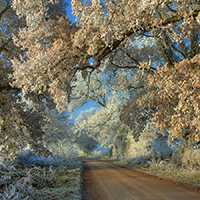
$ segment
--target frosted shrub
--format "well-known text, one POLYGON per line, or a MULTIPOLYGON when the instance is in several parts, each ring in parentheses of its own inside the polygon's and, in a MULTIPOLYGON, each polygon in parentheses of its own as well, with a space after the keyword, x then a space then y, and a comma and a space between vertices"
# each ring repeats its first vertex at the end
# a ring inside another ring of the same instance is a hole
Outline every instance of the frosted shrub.
POLYGON ((155 129, 151 123, 148 123, 143 131, 140 136, 138 141, 136 141, 132 138, 130 142, 130 136, 129 139, 129 148, 127 153, 129 158, 133 159, 133 162, 145 162, 145 160, 160 159, 164 159, 170 157, 172 153, 172 149, 170 148, 168 144, 168 140, 167 136, 162 136, 164 135, 159 134, 157 129, 155 129))
POLYGON ((53 143, 48 146, 49 149, 55 154, 63 157, 69 159, 73 158, 77 158, 79 155, 79 150, 77 146, 75 145, 70 144, 69 142, 63 141, 58 141, 57 143, 53 143))
POLYGON ((197 149, 188 148, 184 149, 184 150, 182 158, 182 162, 184 166, 195 167, 200 167, 200 149, 197 149))

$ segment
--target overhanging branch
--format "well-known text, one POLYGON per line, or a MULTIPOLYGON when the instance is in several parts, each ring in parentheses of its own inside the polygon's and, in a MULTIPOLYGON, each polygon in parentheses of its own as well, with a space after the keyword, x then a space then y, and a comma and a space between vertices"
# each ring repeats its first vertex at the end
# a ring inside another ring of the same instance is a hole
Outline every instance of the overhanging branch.
POLYGON ((8 3, 4 9, 0 12, 0 20, 4 14, 11 8, 11 5, 8 3))
MULTIPOLYGON (((124 33, 123 37, 119 40, 114 40, 112 47, 105 46, 99 49, 98 53, 95 54, 94 57, 97 64, 92 68, 96 67, 94 68, 98 69, 100 67, 101 63, 102 60, 104 59, 111 53, 115 50, 118 49, 121 44, 129 37, 135 33, 140 32, 145 32, 146 30, 147 29, 142 30, 142 28, 137 30, 131 29, 124 33)), ((183 16, 179 13, 176 14, 178 15, 173 15, 173 16, 168 18, 164 20, 160 20, 162 21, 156 25, 153 25, 149 24, 148 27, 149 30, 157 28, 160 28, 168 26, 169 24, 173 24, 179 21, 183 20, 184 16, 183 16)), ((195 19, 198 15, 200 11, 199 7, 198 9, 193 11, 189 16, 190 17, 194 17, 195 19)), ((92 67, 87 65, 79 69, 91 68, 92 67)), ((88 58, 89 60, 89 55, 88 58)))

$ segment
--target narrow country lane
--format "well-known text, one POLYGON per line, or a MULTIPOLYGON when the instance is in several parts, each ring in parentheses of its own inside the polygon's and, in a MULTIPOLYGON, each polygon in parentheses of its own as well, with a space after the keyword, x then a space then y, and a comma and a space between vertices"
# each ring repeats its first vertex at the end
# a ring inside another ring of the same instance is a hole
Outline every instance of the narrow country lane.
POLYGON ((85 161, 84 184, 84 190, 85 188, 84 196, 84 200, 200 200, 200 193, 193 192, 188 190, 169 181, 161 180, 152 176, 141 173, 140 172, 114 166, 110 163, 102 161, 85 161))

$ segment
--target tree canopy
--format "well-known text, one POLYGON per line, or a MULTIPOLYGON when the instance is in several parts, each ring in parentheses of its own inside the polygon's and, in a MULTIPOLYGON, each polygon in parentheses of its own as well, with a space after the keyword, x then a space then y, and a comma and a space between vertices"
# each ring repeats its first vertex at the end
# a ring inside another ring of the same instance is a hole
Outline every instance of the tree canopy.
MULTIPOLYGON (((52 95, 57 105, 62 107, 70 98, 71 87, 71 83, 77 71, 82 70, 87 71, 98 70, 102 62, 107 56, 111 57, 117 50, 132 35, 138 33, 143 34, 150 31, 156 38, 160 39, 164 38, 164 42, 162 42, 163 50, 169 64, 173 64, 170 51, 166 46, 180 39, 182 35, 187 35, 193 37, 192 43, 195 43, 196 39, 193 33, 193 27, 198 29, 199 15, 199 2, 190 0, 180 1, 158 1, 160 0, 150 1, 146 0, 142 1, 132 0, 116 1, 107 1, 103 3, 95 0, 85 4, 80 1, 73 1, 73 8, 74 14, 78 17, 78 21, 75 27, 70 26, 68 20, 58 12, 51 12, 50 7, 58 2, 49 0, 32 2, 28 1, 13 1, 13 7, 16 11, 19 17, 25 17, 26 21, 26 27, 19 32, 15 39, 15 43, 25 51, 25 54, 20 61, 14 59, 14 84, 18 87, 22 88, 25 92, 32 92, 43 93, 47 92, 52 95), (95 60, 95 64, 91 65, 87 62, 91 57, 95 60), (176 31, 175 28, 183 29, 183 34, 178 34, 181 30, 176 31), (176 27, 176 23, 182 23, 181 27, 176 27), (171 41, 172 34, 177 36, 171 41)), ((137 66, 148 68, 147 63, 138 63, 136 58, 134 67, 137 66)), ((199 47, 195 44, 191 45, 196 46, 193 51, 198 52, 199 47)), ((124 68, 127 66, 120 66, 124 68)))
MULTIPOLYGON (((23 134, 27 137, 33 133, 33 127, 26 114, 30 112, 32 117, 34 112, 41 121, 35 128, 39 130, 43 120, 48 117, 44 111, 48 106, 52 107, 52 100, 60 112, 66 110, 69 103, 79 99, 83 100, 90 98, 96 101, 104 108, 109 101, 114 90, 121 91, 121 97, 126 96, 122 91, 129 95, 130 101, 124 109, 125 113, 121 118, 128 126, 142 129, 143 125, 131 126, 132 120, 138 123, 151 120, 162 130, 166 129, 172 137, 181 137, 185 139, 200 141, 200 82, 199 74, 200 70, 200 0, 114 0, 100 1, 94 0, 88 1, 72 0, 73 12, 77 19, 75 23, 71 24, 65 13, 65 1, 57 0, 37 0, 33 1, 25 0, 3 0, 0 4, 0 118, 1 134, 7 135, 9 129, 15 130, 12 134, 23 134), (33 102, 33 108, 28 111, 23 109, 25 102, 15 100, 23 95, 33 102), (123 70, 131 70, 134 74, 140 70, 138 74, 139 80, 129 72, 124 74, 123 70), (29 129, 31 133, 27 135, 25 129, 29 129), (8 113, 13 113, 11 121, 8 113), (146 44, 141 47, 141 41, 146 44), (134 118, 128 118, 130 113, 134 118), (105 85, 105 78, 109 84, 105 85), (133 46, 138 44, 138 49, 133 46)), ((108 103, 108 111, 113 107, 108 103)))

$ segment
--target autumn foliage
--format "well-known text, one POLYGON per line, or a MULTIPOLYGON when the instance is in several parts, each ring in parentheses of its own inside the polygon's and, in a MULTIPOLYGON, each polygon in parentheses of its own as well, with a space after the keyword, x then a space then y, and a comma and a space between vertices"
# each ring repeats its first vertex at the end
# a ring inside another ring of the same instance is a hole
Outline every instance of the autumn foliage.
POLYGON ((190 139, 199 142, 200 140, 200 79, 199 75, 200 71, 200 56, 198 55, 190 60, 185 60, 177 64, 172 68, 166 67, 162 68, 157 72, 155 76, 151 76, 149 79, 149 87, 154 89, 151 93, 149 103, 154 106, 156 110, 153 116, 153 120, 161 130, 167 129, 173 137, 181 137, 186 139, 190 139))
MULTIPOLYGON (((59 111, 65 111, 70 101, 73 101, 73 94, 80 80, 87 80, 86 87, 75 96, 97 99, 100 94, 103 100, 98 102, 106 108, 106 95, 107 89, 100 90, 99 79, 103 78, 99 75, 105 68, 109 69, 104 71, 104 77, 109 74, 109 70, 114 68, 122 70, 128 69, 132 70, 139 69, 145 75, 142 80, 145 84, 144 88, 139 87, 140 92, 125 108, 124 122, 129 120, 128 124, 139 134, 145 123, 152 120, 161 131, 165 130, 173 137, 178 137, 193 141, 200 142, 200 55, 199 37, 200 25, 200 0, 178 0, 174 1, 164 0, 137 0, 103 1, 91 0, 88 4, 77 0, 72 0, 73 13, 78 20, 72 25, 63 11, 64 5, 62 0, 15 0, 11 1, 3 0, 0 4, 0 55, 0 133, 2 137, 0 145, 6 142, 16 147, 15 140, 8 140, 6 136, 21 135, 26 144, 33 139, 35 133, 32 122, 37 120, 35 127, 38 131, 36 140, 40 141, 42 133, 41 128, 45 110, 48 110, 48 106, 42 104, 46 100, 53 101, 59 111), (132 51, 130 47, 134 38, 141 36, 152 38, 154 50, 162 64, 158 68, 154 66, 151 49, 145 48, 140 52, 132 51), (29 110, 24 110, 24 104, 19 104, 17 97, 23 94, 26 98, 35 97, 34 106, 29 110), (94 80, 94 71, 98 78, 94 80), (91 57, 94 62, 89 64, 91 57), (89 87, 95 82, 95 87, 89 87), (188 40, 189 45, 184 41, 188 40), (129 119, 129 114, 133 115, 129 119)), ((138 88, 128 83, 130 80, 118 73, 118 87, 114 88, 108 86, 110 91, 123 89, 127 91, 138 88)))

